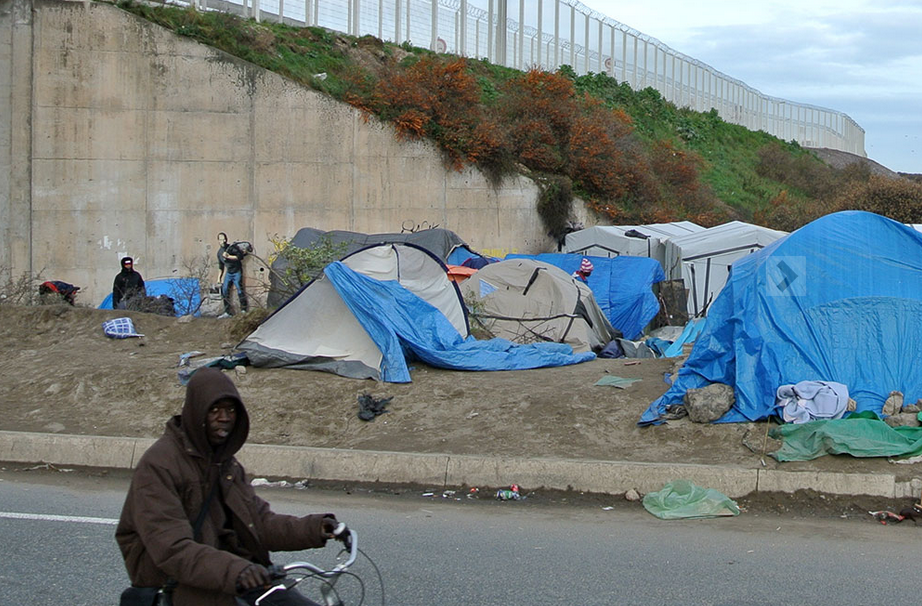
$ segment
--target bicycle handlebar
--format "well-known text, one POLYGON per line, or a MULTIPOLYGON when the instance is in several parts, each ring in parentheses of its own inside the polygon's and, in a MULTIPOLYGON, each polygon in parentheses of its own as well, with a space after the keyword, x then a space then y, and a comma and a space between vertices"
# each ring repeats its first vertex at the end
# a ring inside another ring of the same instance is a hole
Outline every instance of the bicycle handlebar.
MULTIPOLYGON (((355 562, 358 552, 358 546, 357 535, 354 530, 347 528, 341 523, 334 531, 334 536, 343 541, 344 545, 349 551, 349 556, 346 561, 338 564, 330 570, 325 570, 309 562, 303 561, 295 561, 280 567, 281 576, 285 576, 289 572, 297 570, 305 570, 318 576, 329 579, 337 577, 351 566, 355 562), (345 537, 339 537, 345 531, 345 537)), ((281 582, 272 586, 256 600, 255 604, 259 606, 264 599, 274 592, 287 589, 294 585, 281 582)))
POLYGON ((282 571, 287 572, 298 569, 305 569, 322 576, 332 576, 340 573, 347 569, 355 562, 358 552, 357 535, 355 531, 347 528, 341 523, 342 528, 337 528, 338 532, 334 531, 334 535, 340 534, 344 531, 348 533, 343 541, 345 546, 349 551, 349 556, 347 560, 337 565, 328 572, 308 562, 293 562, 282 566, 282 571))

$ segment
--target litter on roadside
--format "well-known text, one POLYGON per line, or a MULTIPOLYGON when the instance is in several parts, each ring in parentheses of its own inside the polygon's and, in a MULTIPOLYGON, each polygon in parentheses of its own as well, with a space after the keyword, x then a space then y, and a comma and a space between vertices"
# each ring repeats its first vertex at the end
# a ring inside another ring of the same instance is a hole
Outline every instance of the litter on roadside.
POLYGON ((912 520, 914 524, 918 524, 918 520, 922 519, 922 509, 918 505, 910 507, 905 507, 898 513, 886 510, 874 511, 870 511, 867 513, 884 525, 897 524, 908 519, 912 520))
POLYGON ((497 491, 496 495, 496 499, 505 501, 512 500, 522 500, 524 497, 519 493, 519 488, 516 484, 512 484, 508 489, 501 489, 497 491))
POLYGON ((256 487, 279 488, 292 488, 300 490, 308 488, 308 480, 301 480, 293 483, 283 480, 272 482, 264 478, 254 478, 251 482, 251 486, 256 487))

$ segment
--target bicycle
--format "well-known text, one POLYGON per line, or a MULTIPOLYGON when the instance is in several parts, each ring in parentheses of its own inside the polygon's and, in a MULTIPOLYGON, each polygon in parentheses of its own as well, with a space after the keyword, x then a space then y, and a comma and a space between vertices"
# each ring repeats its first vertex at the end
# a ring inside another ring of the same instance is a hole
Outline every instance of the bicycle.
POLYGON ((282 565, 270 566, 270 573, 275 581, 268 589, 254 601, 257 606, 262 605, 267 598, 276 592, 291 589, 306 580, 317 579, 320 583, 321 606, 346 606, 336 588, 337 583, 343 575, 357 580, 360 590, 360 597, 354 606, 360 606, 364 603, 366 591, 365 584, 361 577, 349 570, 360 554, 371 564, 377 576, 381 592, 381 606, 385 606, 385 599, 383 579, 379 569, 367 554, 358 548, 357 534, 341 522, 334 531, 334 537, 343 542, 344 548, 337 557, 348 552, 348 558, 328 571, 307 561, 297 561, 282 565))

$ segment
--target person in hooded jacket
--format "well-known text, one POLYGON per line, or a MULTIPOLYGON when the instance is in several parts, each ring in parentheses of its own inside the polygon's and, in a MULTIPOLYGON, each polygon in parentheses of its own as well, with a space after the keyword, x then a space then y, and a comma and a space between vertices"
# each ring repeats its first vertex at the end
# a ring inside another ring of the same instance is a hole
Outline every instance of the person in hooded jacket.
MULTIPOLYGON (((247 411, 232 380, 216 368, 205 367, 195 372, 189 381, 181 414, 170 419, 162 436, 143 454, 133 475, 115 534, 133 587, 161 587, 170 579, 176 582, 172 603, 176 606, 218 606, 251 603, 271 581, 267 568, 271 563, 268 552, 323 547, 338 523, 333 514, 315 514, 299 517, 273 513, 268 503, 255 494, 234 454, 244 445, 250 427, 247 411), (198 535, 194 537, 193 526, 207 500, 208 506, 198 535), (246 600, 238 603, 235 596, 246 594, 246 600), (216 485, 211 500, 207 497, 216 485)), ((293 589, 274 596, 272 604, 311 605, 315 604, 293 589)))
POLYGON ((113 309, 125 309, 128 302, 133 298, 139 296, 146 296, 146 291, 144 281, 140 273, 134 270, 132 257, 125 256, 121 260, 121 270, 116 276, 113 283, 112 300, 113 309))

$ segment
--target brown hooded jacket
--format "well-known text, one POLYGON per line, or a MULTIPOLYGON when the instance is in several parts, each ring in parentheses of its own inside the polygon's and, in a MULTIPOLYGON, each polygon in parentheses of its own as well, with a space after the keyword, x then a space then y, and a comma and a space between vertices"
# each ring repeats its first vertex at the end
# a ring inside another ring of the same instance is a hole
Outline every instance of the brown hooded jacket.
POLYGON ((296 550, 323 546, 325 542, 321 529, 322 518, 333 514, 315 514, 299 518, 272 512, 268 503, 256 495, 246 479, 244 469, 233 456, 246 442, 249 426, 247 412, 232 381, 216 368, 203 368, 193 375, 188 385, 182 413, 168 421, 163 435, 143 455, 135 470, 116 531, 116 536, 132 584, 139 587, 161 586, 170 576, 179 582, 173 602, 175 606, 193 605, 201 606, 234 604, 235 583, 241 571, 253 562, 269 565, 269 551, 296 550), (215 449, 208 442, 206 430, 207 410, 224 397, 236 401, 236 422, 226 442, 215 449), (193 524, 216 479, 220 486, 211 502, 201 528, 199 543, 193 539, 193 524))

